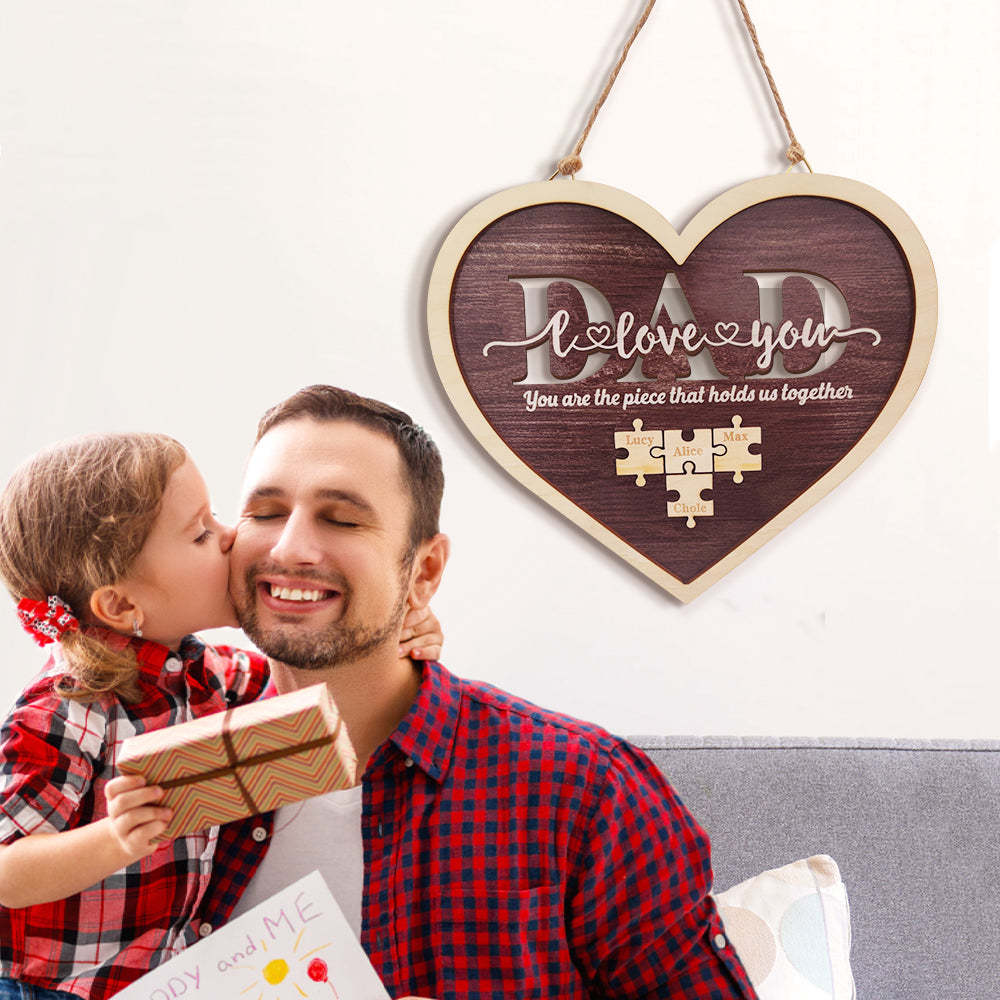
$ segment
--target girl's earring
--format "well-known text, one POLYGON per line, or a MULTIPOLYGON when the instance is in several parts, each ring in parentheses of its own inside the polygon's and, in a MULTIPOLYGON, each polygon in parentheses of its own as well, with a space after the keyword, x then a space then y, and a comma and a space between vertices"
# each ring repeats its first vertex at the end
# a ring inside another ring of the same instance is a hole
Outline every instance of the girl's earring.
POLYGON ((132 623, 132 627, 133 635, 138 638, 142 637, 142 630, 137 620, 133 619, 132 623))

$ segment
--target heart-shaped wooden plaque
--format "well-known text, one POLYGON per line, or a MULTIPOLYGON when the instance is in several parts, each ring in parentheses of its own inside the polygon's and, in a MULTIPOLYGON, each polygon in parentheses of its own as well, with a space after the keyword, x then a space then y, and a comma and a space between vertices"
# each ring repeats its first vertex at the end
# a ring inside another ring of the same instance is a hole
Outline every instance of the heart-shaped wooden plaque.
POLYGON ((620 190, 579 180, 536 183, 505 190, 469 210, 444 241, 431 277, 427 307, 431 345, 442 383, 461 417, 490 455, 528 488, 676 597, 688 601, 729 571, 846 477, 881 442, 911 400, 928 364, 936 322, 936 284, 929 252, 912 222, 893 201, 866 185, 825 175, 793 174, 747 182, 715 199, 679 234, 650 206, 620 190))

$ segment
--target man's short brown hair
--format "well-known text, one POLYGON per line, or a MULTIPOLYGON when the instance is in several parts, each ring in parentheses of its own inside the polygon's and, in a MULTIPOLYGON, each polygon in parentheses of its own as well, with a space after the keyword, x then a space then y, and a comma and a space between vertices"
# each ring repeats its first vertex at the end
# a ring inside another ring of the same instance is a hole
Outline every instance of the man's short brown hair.
POLYGON ((269 431, 279 424, 306 416, 318 421, 346 420, 370 428, 385 435, 396 443, 403 465, 402 474, 411 496, 410 541, 411 549, 438 533, 440 508, 444 483, 441 455, 433 441, 424 429, 414 423, 408 414, 383 402, 363 397, 344 389, 327 385, 313 385, 302 389, 265 412, 258 425, 255 445, 269 431))

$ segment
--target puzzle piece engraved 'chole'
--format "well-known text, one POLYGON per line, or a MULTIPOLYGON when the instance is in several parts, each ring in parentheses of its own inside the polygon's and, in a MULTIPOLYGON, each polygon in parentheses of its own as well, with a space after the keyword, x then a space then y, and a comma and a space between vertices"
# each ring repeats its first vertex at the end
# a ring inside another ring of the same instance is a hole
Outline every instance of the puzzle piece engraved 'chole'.
POLYGON ((678 498, 675 502, 668 500, 666 508, 668 517, 686 517, 687 528, 695 528, 697 517, 710 517, 714 515, 714 501, 703 499, 702 491, 711 490, 713 486, 712 474, 701 474, 691 471, 692 465, 688 463, 684 474, 666 476, 667 490, 678 492, 678 498))

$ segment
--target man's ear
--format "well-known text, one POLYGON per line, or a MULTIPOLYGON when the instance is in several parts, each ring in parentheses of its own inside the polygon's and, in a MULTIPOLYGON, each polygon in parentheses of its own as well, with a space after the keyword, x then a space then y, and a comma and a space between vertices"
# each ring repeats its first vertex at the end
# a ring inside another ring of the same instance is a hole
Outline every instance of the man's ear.
POLYGON ((415 555, 408 598, 408 603, 411 608, 422 608, 427 606, 439 586, 450 551, 450 541, 447 535, 438 533, 420 545, 415 555))
POLYGON ((141 629, 144 617, 141 608, 133 602, 122 586, 106 585, 95 589, 89 600, 89 608, 94 620, 124 634, 135 633, 141 629))

